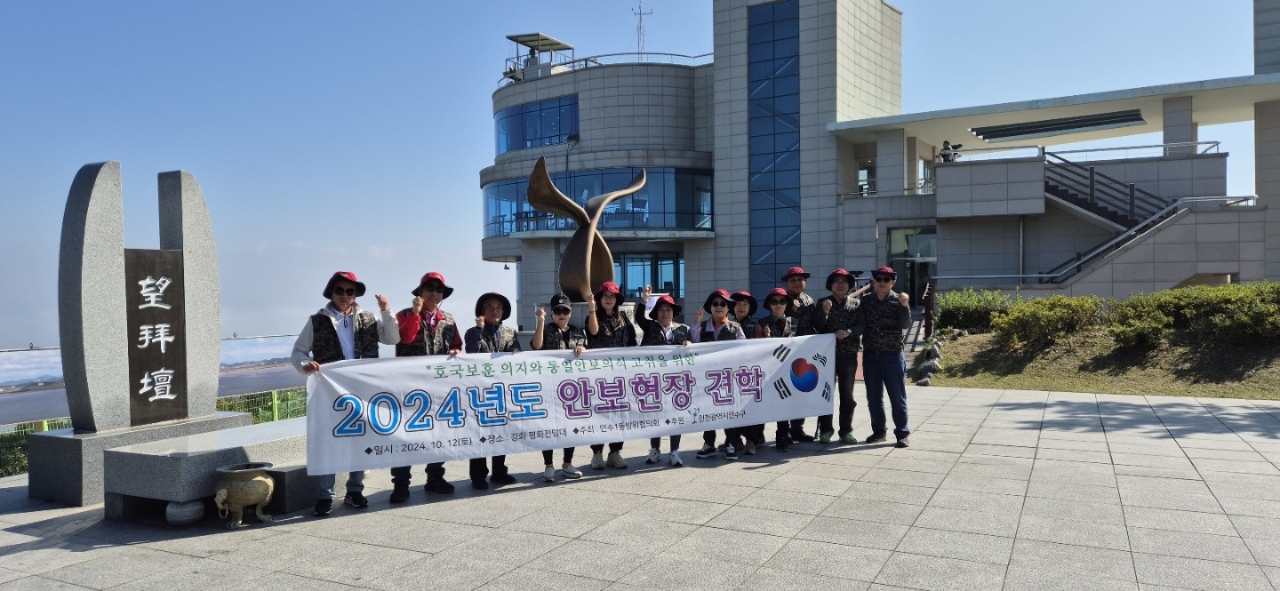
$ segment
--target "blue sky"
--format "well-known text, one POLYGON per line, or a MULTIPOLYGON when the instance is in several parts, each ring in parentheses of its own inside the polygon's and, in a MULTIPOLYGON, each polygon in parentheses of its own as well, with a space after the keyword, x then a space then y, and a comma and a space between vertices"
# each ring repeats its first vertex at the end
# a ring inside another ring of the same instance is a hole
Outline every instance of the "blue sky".
MULTIPOLYGON (((489 290, 515 293, 514 271, 480 260, 482 205, 477 173, 493 159, 491 94, 498 86, 505 58, 514 54, 507 34, 541 31, 576 45, 578 57, 635 50, 635 2, 608 0, 520 2, 117 2, 6 0, 0 4, 0 244, 6 254, 0 266, 10 289, 0 313, 0 348, 57 345, 57 261, 62 212, 73 175, 85 162, 122 161, 128 248, 157 246, 156 173, 178 169, 191 171, 202 186, 213 219, 222 283, 222 329, 224 336, 292 333, 324 302, 319 293, 333 270, 354 270, 376 292, 390 295, 394 309, 407 305, 419 277, 428 270, 442 271, 457 290, 444 307, 467 318, 478 295, 489 290)), ((1251 1, 1083 0, 1068 2, 898 0, 904 15, 904 112, 910 112, 1252 74, 1251 1)), ((645 1, 646 51, 695 55, 712 51, 712 3, 708 0, 645 1)), ((1253 193, 1251 124, 1201 128, 1201 140, 1221 140, 1231 155, 1230 193, 1253 193)), ((1158 136, 1125 139, 1121 144, 1158 143, 1158 136)))

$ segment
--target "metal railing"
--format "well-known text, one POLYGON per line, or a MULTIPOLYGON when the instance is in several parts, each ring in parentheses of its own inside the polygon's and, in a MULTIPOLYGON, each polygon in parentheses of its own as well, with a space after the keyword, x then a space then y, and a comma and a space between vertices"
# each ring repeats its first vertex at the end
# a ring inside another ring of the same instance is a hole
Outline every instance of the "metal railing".
POLYGON ((582 58, 571 58, 554 54, 549 61, 528 62, 524 57, 506 58, 503 78, 498 81, 498 86, 521 81, 526 79, 525 73, 537 73, 526 78, 534 79, 601 66, 636 64, 659 64, 693 66, 710 64, 715 54, 709 53, 691 56, 682 54, 638 52, 604 54, 582 58))
POLYGON ((1187 197, 1177 199, 1164 208, 1156 212, 1129 230, 1079 256, 1073 261, 1069 261, 1055 270, 1047 273, 1014 274, 958 275, 934 275, 933 281, 949 280, 1008 279, 1037 279, 1041 283, 1057 283, 1081 270, 1083 266, 1099 257, 1110 253, 1113 249, 1142 235, 1147 230, 1165 217, 1171 215, 1188 204, 1218 202, 1224 207, 1253 204, 1257 196, 1240 197, 1220 196, 1218 197, 1187 197))
POLYGON ((1164 157, 1181 154, 1190 155, 1220 154, 1220 141, 1204 141, 1202 142, 1179 142, 1160 144, 1106 148, 1091 148, 1072 150, 1054 150, 1054 154, 1072 154, 1072 161, 1115 160, 1150 157, 1164 157), (1117 156, 1116 152, 1123 153, 1117 156))
POLYGON ((1043 158, 1045 153, 1044 147, 1037 145, 1013 145, 1009 146, 952 149, 951 153, 955 157, 950 161, 944 161, 941 151, 936 160, 938 164, 951 164, 962 161, 967 162, 989 160, 1017 158, 1043 158))
MULTIPOLYGON (((643 210, 621 210, 614 212, 604 212, 597 227, 601 230, 622 229, 677 230, 713 230, 713 212, 699 210, 685 211, 650 212, 643 210)), ((518 232, 545 231, 574 231, 578 227, 576 221, 560 216, 537 211, 526 211, 508 215, 495 216, 486 224, 485 237, 503 236, 518 232)))
POLYGON ((1057 153, 1046 153, 1045 183, 1059 186, 1085 198, 1090 205, 1098 205, 1126 217, 1126 221, 1130 223, 1158 211, 1168 204, 1166 200, 1145 190, 1138 189, 1134 183, 1126 183, 1098 171, 1092 166, 1085 166, 1062 157, 1057 153))

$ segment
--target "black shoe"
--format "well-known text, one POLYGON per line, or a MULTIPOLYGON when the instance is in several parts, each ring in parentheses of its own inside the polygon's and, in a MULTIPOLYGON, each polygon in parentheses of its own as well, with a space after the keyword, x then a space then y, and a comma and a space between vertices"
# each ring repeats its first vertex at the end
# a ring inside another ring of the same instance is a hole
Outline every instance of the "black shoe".
POLYGON ((791 432, 791 439, 796 442, 812 442, 816 440, 815 437, 808 434, 801 430, 795 430, 791 432))
POLYGON ((348 492, 344 499, 344 504, 350 506, 357 508, 367 508, 368 504, 368 500, 359 492, 348 492))
POLYGON ((316 503, 314 510, 314 515, 317 517, 324 517, 330 515, 332 506, 332 499, 319 499, 316 503))
POLYGON ((775 443, 775 446, 778 451, 784 452, 788 451, 792 443, 789 437, 785 436, 784 437, 778 438, 775 443))
POLYGON ((886 432, 875 432, 865 440, 867 444, 871 444, 883 442, 886 440, 886 432))
POLYGON ((407 485, 398 485, 394 487, 388 501, 392 504, 397 504, 406 502, 410 496, 410 491, 407 485))
POLYGON ((516 484, 519 480, 509 474, 493 474, 489 479, 493 484, 501 486, 506 485, 516 484))
POLYGON ((897 441, 895 447, 900 448, 909 448, 909 443, 908 438, 902 438, 897 441))
POLYGON ((429 479, 424 489, 427 493, 444 494, 453 494, 455 490, 455 486, 442 479, 436 480, 429 479))
POLYGON ((471 484, 472 488, 478 490, 486 490, 490 487, 484 479, 478 480, 472 479, 471 484))

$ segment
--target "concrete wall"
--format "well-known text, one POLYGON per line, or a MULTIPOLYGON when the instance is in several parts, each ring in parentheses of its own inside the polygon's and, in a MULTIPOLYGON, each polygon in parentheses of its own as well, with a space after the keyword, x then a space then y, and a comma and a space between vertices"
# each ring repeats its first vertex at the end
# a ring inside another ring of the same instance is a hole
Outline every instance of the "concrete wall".
POLYGON ((1123 183, 1133 183, 1139 188, 1166 199, 1196 196, 1222 196, 1226 194, 1227 153, 1181 157, 1159 158, 1140 158, 1121 160, 1080 162, 1082 166, 1093 166, 1097 172, 1111 177, 1123 183))
POLYGON ((1256 207, 1214 207, 1185 211, 1163 224, 1158 230, 1136 240, 1108 258, 1105 263, 1082 274, 1065 288, 1068 295, 1082 295, 1089 294, 1124 299, 1135 293, 1149 293, 1172 288, 1198 274, 1233 275, 1240 282, 1258 281, 1264 278, 1264 229, 1266 210, 1256 207))
POLYGON ((1115 233, 1074 215, 1056 203, 1048 202, 1043 216, 1026 216, 1024 229, 1025 253, 1025 273, 1041 273, 1050 271, 1066 261, 1073 259, 1080 253, 1085 253, 1113 238, 1115 233))
POLYGON ((1255 189, 1259 205, 1267 206, 1265 224, 1266 278, 1273 281, 1280 281, 1280 101, 1255 104, 1255 189))
POLYGON ((1254 64, 1255 74, 1264 74, 1280 72, 1280 0, 1254 0, 1253 4, 1254 36, 1253 40, 1254 48, 1254 64))
POLYGON ((938 164, 936 168, 938 218, 951 218, 980 216, 1041 214, 1045 211, 1044 182, 1044 160, 1037 158, 938 164))
MULTIPOLYGON (((1019 273, 1019 222, 1017 217, 1003 216, 999 217, 979 217, 939 220, 937 226, 938 254, 937 275, 1013 275, 1019 273)), ((991 285, 1017 282, 1013 280, 979 279, 975 280, 947 280, 945 287, 971 285, 991 285)))

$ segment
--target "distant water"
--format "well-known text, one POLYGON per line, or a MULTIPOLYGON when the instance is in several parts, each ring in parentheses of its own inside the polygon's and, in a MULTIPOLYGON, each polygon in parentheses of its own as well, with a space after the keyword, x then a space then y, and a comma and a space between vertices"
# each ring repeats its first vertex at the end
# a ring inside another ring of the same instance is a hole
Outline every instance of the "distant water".
MULTIPOLYGON (((0 387, 39 382, 57 382, 62 380, 61 354, 59 349, 39 349, 35 350, 20 350, 0 353, 0 387)), ((291 336, 224 339, 221 343, 221 362, 223 366, 250 364, 289 357, 296 337, 291 336)))

